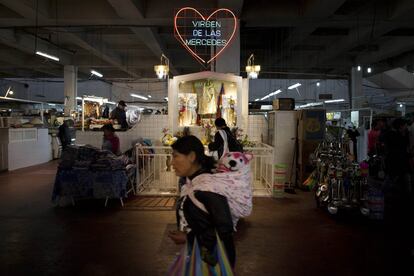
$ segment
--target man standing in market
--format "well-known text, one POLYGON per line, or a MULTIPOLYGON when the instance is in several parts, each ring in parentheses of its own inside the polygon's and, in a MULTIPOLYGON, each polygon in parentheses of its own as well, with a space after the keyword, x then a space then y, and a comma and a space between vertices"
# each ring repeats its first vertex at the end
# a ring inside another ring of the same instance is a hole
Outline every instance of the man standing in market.
POLYGON ((122 129, 128 129, 128 124, 126 120, 126 113, 125 109, 127 105, 126 104, 122 99, 121 101, 119 101, 117 106, 111 113, 111 114, 110 118, 118 121, 118 122, 121 126, 122 129))

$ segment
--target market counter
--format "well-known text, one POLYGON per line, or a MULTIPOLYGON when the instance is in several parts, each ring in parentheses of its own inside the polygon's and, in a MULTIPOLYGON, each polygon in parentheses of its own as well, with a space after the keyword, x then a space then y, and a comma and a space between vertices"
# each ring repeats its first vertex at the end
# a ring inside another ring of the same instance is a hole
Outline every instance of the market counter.
POLYGON ((52 160, 51 137, 49 136, 47 128, 0 128, 0 153, 1 157, 0 164, 0 170, 14 170, 47 162, 52 160))

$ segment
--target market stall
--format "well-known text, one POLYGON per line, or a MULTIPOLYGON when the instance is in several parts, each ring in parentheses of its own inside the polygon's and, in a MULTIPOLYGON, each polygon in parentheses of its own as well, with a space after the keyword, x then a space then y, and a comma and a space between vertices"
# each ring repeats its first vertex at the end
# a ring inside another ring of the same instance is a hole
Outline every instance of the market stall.
POLYGON ((65 197, 70 198, 73 204, 75 204, 75 200, 88 198, 105 199, 105 207, 109 199, 119 199, 122 206, 123 200, 129 192, 135 193, 134 185, 135 173, 135 166, 133 160, 123 157, 125 156, 118 157, 107 151, 102 150, 89 146, 69 146, 64 152, 61 159, 56 176, 54 186, 52 197, 52 201, 58 204, 61 198, 65 197))
POLYGON ((0 97, 0 108, 1 112, 0 121, 0 170, 14 170, 47 162, 52 159, 51 138, 49 135, 48 124, 44 124, 44 108, 48 106, 48 103, 19 99, 8 97, 0 97))
POLYGON ((112 124, 115 129, 121 129, 121 125, 117 121, 111 120, 109 118, 110 111, 115 107, 115 103, 109 101, 105 98, 93 96, 84 96, 80 98, 77 98, 82 100, 81 107, 81 127, 82 131, 89 130, 99 130, 106 124, 112 124))
POLYGON ((234 75, 218 73, 210 71, 205 71, 192 74, 177 76, 169 81, 168 98, 169 122, 169 129, 174 133, 188 127, 191 133, 197 136, 205 142, 209 141, 209 134, 216 118, 221 117, 225 119, 229 127, 238 127, 243 129, 247 129, 248 107, 248 81, 234 75))

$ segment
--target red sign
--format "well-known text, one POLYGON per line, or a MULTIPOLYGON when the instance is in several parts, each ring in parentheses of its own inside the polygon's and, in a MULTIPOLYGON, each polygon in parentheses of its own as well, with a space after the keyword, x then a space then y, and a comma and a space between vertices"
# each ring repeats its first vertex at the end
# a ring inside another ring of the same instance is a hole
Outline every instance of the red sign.
POLYGON ((205 17, 196 9, 190 7, 186 7, 179 10, 176 14, 174 20, 174 26, 175 36, 196 60, 206 67, 223 52, 233 39, 237 28, 237 20, 233 12, 228 9, 222 8, 213 11, 209 16, 205 17))

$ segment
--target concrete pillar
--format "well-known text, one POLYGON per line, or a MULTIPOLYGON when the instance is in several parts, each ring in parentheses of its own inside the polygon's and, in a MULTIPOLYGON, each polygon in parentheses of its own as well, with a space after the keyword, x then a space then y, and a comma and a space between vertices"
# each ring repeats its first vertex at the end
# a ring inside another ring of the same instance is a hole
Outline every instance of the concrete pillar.
POLYGON ((77 103, 76 99, 77 95, 77 67, 72 65, 65 65, 64 68, 64 99, 65 103, 64 110, 65 116, 70 116, 71 112, 76 110, 77 103))
POLYGON ((360 108, 362 107, 364 102, 362 86, 362 67, 360 71, 357 70, 357 67, 352 67, 351 72, 351 83, 350 87, 351 91, 350 90, 351 100, 351 108, 354 109, 360 108))
MULTIPOLYGON (((215 71, 221 73, 232 73, 236 75, 240 75, 240 30, 238 25, 232 41, 230 43, 219 56, 216 60, 215 67, 215 71)), ((223 28, 222 31, 226 30, 226 32, 222 34, 222 38, 229 38, 233 29, 229 28, 223 28)), ((221 22, 226 22, 226 25, 233 26, 233 19, 220 19, 221 22)), ((239 20, 237 20, 237 24, 239 25, 239 20)))

